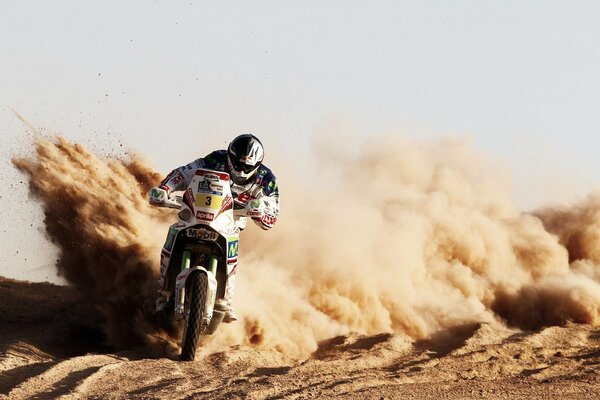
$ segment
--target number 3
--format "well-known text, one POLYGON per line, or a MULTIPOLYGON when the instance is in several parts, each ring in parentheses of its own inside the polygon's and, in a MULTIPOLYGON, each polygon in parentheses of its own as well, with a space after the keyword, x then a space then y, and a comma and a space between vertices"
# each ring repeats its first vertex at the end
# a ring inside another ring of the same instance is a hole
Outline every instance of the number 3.
POLYGON ((210 196, 206 196, 206 200, 205 205, 209 206, 211 205, 212 197, 210 196))

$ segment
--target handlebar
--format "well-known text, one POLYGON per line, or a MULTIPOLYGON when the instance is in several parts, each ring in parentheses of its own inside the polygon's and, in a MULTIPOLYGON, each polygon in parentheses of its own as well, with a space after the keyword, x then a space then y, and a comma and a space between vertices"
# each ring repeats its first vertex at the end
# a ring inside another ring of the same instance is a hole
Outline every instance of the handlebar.
POLYGON ((163 206, 168 208, 179 209, 180 209, 183 203, 183 197, 181 196, 175 195, 177 196, 173 196, 173 198, 168 198, 168 199, 164 201, 163 206))

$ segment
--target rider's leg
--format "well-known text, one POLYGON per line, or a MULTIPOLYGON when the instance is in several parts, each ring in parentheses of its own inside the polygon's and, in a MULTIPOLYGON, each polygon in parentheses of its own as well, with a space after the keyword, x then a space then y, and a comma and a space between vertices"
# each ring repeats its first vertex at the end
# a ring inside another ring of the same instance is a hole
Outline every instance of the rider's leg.
POLYGON ((226 312, 222 322, 229 323, 237 320, 237 317, 233 309, 232 305, 233 295, 235 288, 235 278, 236 268, 234 268, 227 278, 226 283, 224 297, 218 301, 216 305, 216 309, 226 312))
POLYGON ((168 267, 169 259, 163 250, 160 259, 160 271, 158 281, 158 290, 157 294, 158 296, 155 303, 155 312, 160 312, 165 310, 167 306, 169 297, 171 293, 168 289, 168 267))

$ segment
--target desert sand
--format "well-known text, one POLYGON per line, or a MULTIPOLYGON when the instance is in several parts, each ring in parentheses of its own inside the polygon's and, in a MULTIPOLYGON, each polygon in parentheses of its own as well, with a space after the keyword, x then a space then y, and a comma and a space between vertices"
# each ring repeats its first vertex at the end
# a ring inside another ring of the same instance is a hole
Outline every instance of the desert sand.
POLYGON ((236 345, 190 362, 181 362, 161 346, 142 346, 121 350, 108 346, 95 312, 81 301, 78 294, 71 288, 44 283, 19 282, 2 278, 0 284, 0 398, 15 399, 100 399, 123 398, 164 399, 293 399, 312 398, 385 399, 476 398, 511 399, 518 398, 591 399, 600 397, 600 329, 587 325, 570 323, 534 331, 524 331, 485 324, 475 324, 454 329, 429 340, 417 341, 401 334, 343 335, 320 342, 316 351, 302 359, 291 357, 275 350, 236 345))
POLYGON ((180 328, 157 320, 153 313, 160 250, 169 225, 177 220, 174 212, 149 206, 146 192, 164 176, 139 157, 120 158, 98 155, 61 137, 36 136, 35 153, 12 161, 29 181, 31 207, 42 207, 44 232, 60 253, 52 266, 70 286, 0 280, 0 396, 12 399, 89 398, 250 398, 257 399, 296 398, 600 398, 600 251, 600 194, 593 194, 577 203, 522 212, 514 205, 501 173, 462 141, 425 142, 394 136, 368 141, 359 156, 339 152, 336 141, 319 145, 326 161, 320 168, 328 184, 320 187, 281 168, 282 214, 272 233, 246 228, 240 240, 240 264, 234 304, 240 318, 204 340, 194 362, 180 362, 177 358, 180 328), (307 204, 306 190, 326 200, 307 204))

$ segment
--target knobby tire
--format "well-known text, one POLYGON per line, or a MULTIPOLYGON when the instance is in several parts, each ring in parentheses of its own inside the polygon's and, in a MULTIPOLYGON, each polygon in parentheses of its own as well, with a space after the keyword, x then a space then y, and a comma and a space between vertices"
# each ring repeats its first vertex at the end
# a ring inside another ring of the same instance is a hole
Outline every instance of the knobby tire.
POLYGON ((208 283, 205 273, 195 272, 188 278, 190 282, 187 289, 187 293, 190 297, 189 315, 186 321, 183 344, 182 345, 181 360, 186 361, 192 361, 194 360, 201 329, 201 323, 203 315, 208 283))

